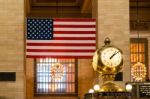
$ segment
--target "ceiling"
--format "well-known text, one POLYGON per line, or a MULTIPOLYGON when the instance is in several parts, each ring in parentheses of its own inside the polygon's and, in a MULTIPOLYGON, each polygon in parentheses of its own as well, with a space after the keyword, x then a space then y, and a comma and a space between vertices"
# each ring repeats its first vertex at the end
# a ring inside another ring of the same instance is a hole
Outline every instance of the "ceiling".
POLYGON ((130 0, 130 7, 132 8, 137 7, 138 4, 138 7, 143 8, 150 8, 150 0, 130 0), (138 1, 138 2, 137 3, 137 1, 138 1))
MULTIPOLYGON (((41 17, 39 16, 58 17, 91 17, 92 15, 92 0, 27 0, 27 16, 37 16, 41 17)), ((150 0, 130 0, 130 12, 134 12, 137 8, 137 1, 139 1, 138 5, 139 9, 143 10, 141 11, 146 11, 150 12, 150 0)))
POLYGON ((91 5, 92 7, 91 3, 92 5, 91 1, 93 0, 27 0, 28 9, 27 9, 29 17, 30 16, 43 16, 60 17, 67 17, 65 16, 72 17, 90 17, 91 15, 92 10, 91 5))

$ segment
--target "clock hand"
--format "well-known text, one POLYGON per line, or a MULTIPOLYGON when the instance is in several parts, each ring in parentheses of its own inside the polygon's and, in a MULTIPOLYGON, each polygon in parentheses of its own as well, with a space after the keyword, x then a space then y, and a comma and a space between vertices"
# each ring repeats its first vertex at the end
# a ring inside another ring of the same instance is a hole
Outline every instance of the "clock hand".
POLYGON ((111 59, 120 51, 116 52, 115 50, 115 53, 109 58, 111 59))

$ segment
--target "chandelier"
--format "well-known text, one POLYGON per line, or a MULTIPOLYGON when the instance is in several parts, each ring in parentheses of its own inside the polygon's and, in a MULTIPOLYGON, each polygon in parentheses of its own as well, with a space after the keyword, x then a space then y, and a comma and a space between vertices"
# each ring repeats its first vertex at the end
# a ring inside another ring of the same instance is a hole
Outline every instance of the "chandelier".
POLYGON ((57 63, 53 65, 52 66, 50 70, 52 79, 54 80, 58 80, 62 79, 62 78, 64 74, 64 66, 62 64, 58 63, 57 63))
POLYGON ((135 81, 139 82, 143 81, 146 77, 146 72, 147 74, 146 68, 144 64, 140 62, 138 62, 132 66, 131 71, 131 75, 135 80, 135 81))

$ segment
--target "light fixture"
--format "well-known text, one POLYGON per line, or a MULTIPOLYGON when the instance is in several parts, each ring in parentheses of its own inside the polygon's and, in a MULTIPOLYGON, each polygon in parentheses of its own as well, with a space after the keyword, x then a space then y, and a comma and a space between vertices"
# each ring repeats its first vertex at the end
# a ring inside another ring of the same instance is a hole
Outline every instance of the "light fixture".
POLYGON ((98 92, 100 90, 100 86, 97 84, 95 84, 93 88, 94 88, 94 91, 98 92))
POLYGON ((62 64, 58 63, 57 63, 53 65, 52 66, 50 70, 52 79, 55 80, 61 80, 62 76, 63 78, 64 72, 64 66, 62 64))
POLYGON ((93 88, 95 92, 99 92, 100 90, 100 85, 101 79, 99 75, 97 73, 96 76, 93 82, 93 88))
POLYGON ((132 90, 132 85, 131 84, 127 84, 126 86, 126 90, 127 92, 131 92, 132 90))
POLYGON ((140 62, 138 62, 132 66, 131 71, 131 75, 135 80, 137 82, 142 82, 144 78, 145 80, 146 77, 146 72, 147 74, 146 68, 144 64, 140 62))
POLYGON ((93 89, 89 89, 89 93, 94 93, 94 90, 93 89))

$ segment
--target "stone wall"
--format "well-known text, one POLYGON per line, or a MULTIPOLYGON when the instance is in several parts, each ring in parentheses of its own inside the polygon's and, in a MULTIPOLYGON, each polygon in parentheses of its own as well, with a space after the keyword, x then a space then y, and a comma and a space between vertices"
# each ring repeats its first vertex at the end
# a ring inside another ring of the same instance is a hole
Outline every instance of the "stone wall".
POLYGON ((24 78, 24 0, 0 0, 0 72, 16 72, 16 81, 7 81, 0 82, 0 99, 25 99, 25 95, 24 78))
POLYGON ((123 51, 124 62, 122 72, 123 70, 123 82, 117 82, 120 86, 124 87, 125 82, 130 81, 130 57, 129 44, 130 44, 129 41, 130 41, 129 36, 130 32, 129 31, 129 1, 127 0, 114 0, 116 1, 108 0, 97 0, 98 8, 98 19, 97 17, 98 23, 98 40, 97 45, 98 43, 98 48, 100 48, 105 44, 103 43, 106 37, 109 37, 113 45, 117 46, 119 48, 123 51), (128 71, 129 71, 129 72, 125 72, 128 71))

